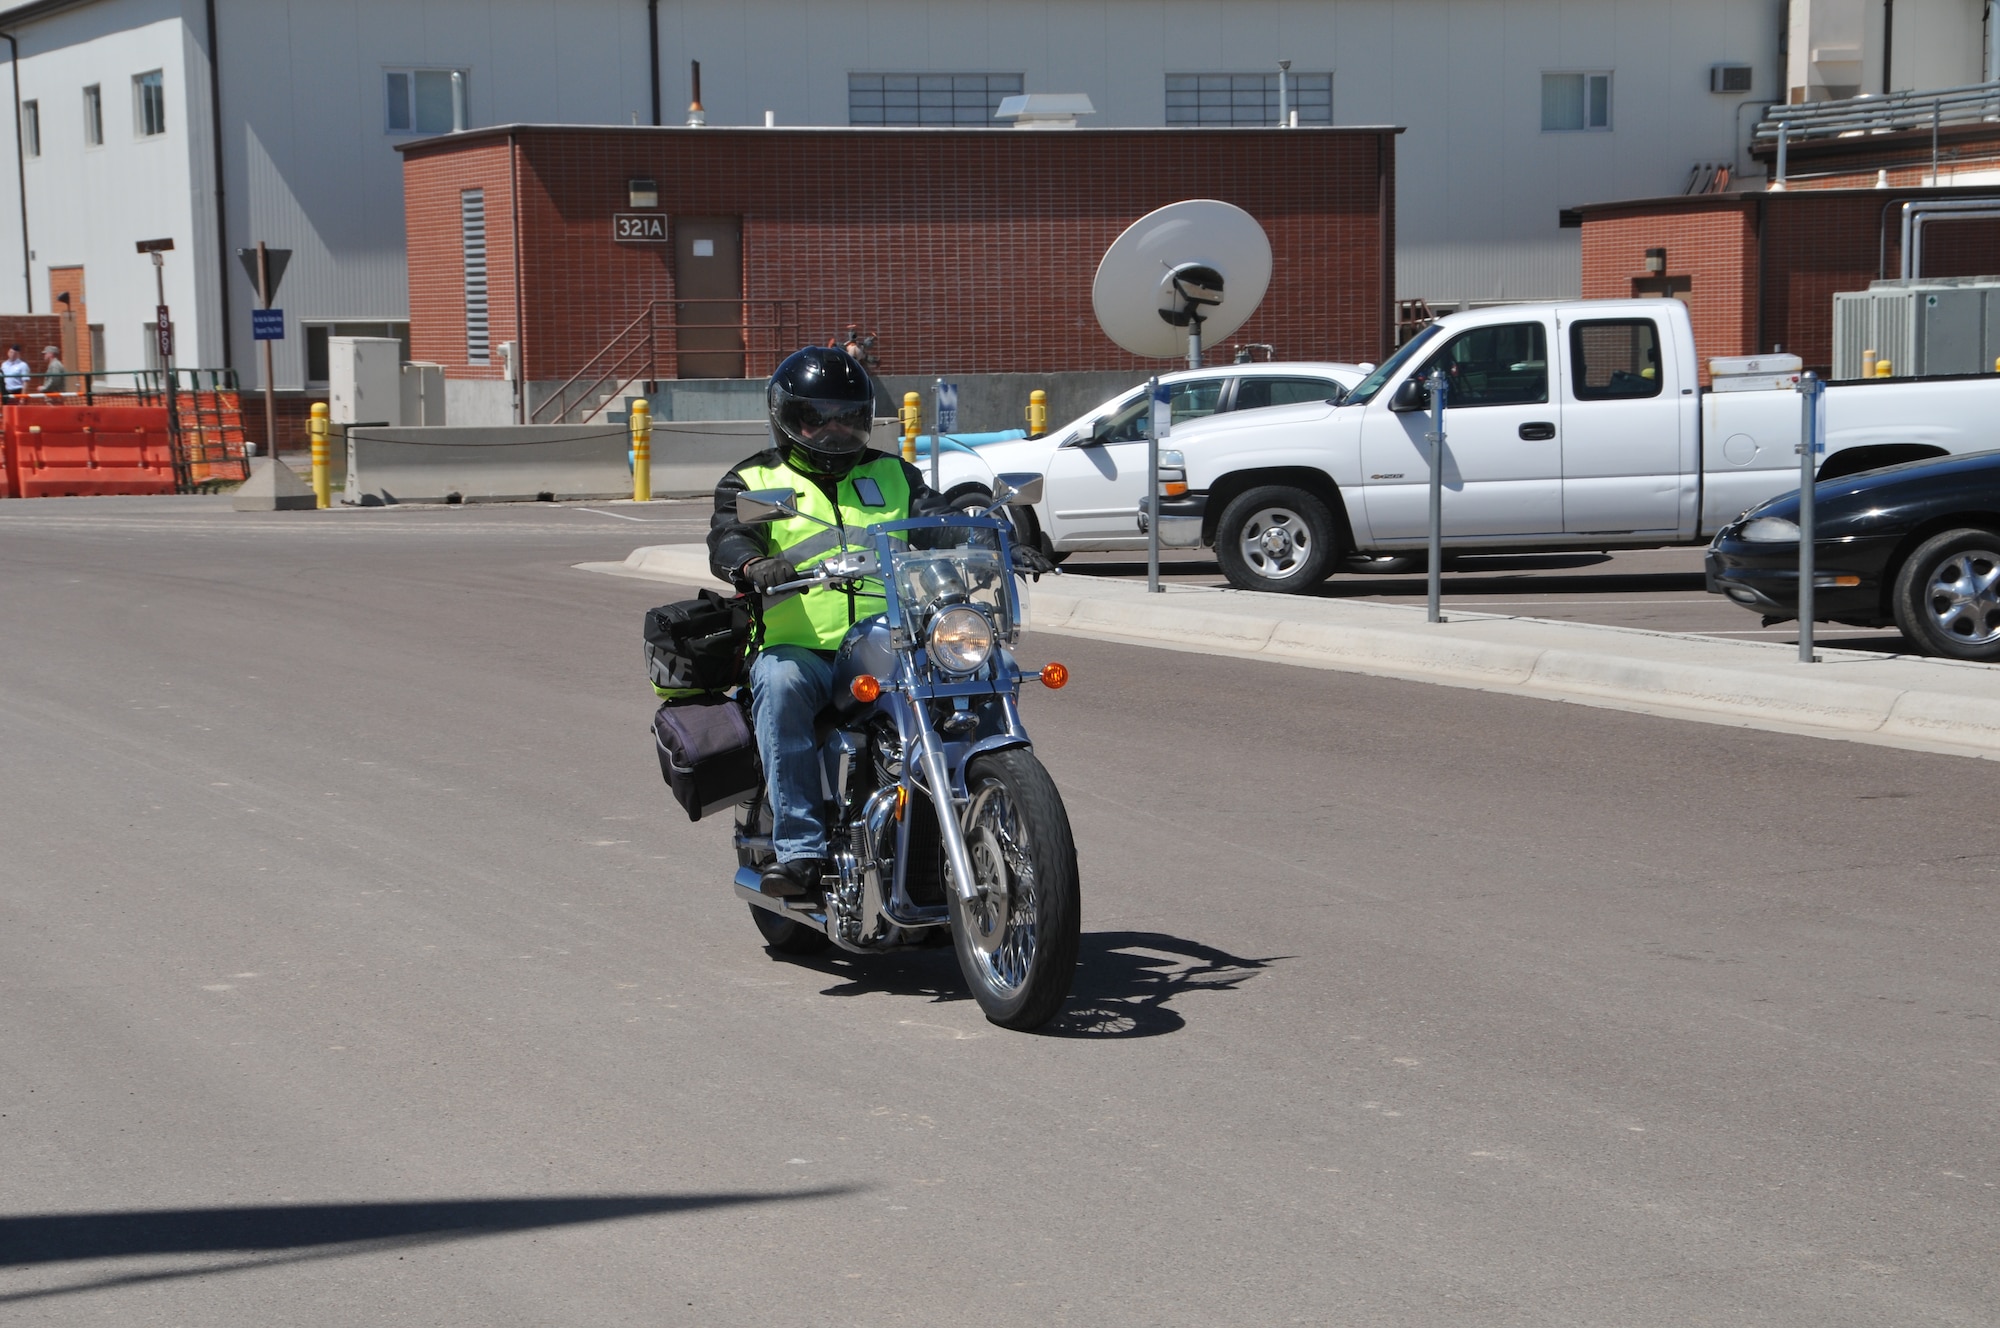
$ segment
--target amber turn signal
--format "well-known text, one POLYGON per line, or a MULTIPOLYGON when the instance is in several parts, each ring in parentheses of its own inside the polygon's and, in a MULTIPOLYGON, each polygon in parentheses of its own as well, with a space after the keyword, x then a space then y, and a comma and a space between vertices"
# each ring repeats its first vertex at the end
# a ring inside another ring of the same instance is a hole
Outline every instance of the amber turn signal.
POLYGON ((1044 685, 1052 689, 1059 689, 1065 686, 1069 679, 1069 672, 1063 664, 1051 662, 1042 668, 1039 676, 1044 685))
POLYGON ((879 680, 872 675, 863 674, 855 677, 850 684, 850 692, 855 699, 863 703, 871 703, 877 700, 882 692, 879 680))

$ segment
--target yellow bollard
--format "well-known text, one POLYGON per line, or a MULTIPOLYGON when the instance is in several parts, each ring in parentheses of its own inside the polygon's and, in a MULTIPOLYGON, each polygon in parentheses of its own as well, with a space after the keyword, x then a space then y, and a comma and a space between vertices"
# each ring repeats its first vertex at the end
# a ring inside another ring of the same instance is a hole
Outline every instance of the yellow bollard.
POLYGON ((905 461, 914 462, 916 457, 915 441, 921 422, 921 395, 916 392, 906 392, 903 399, 901 418, 903 429, 902 456, 905 461))
POLYGON ((1878 359, 1874 372, 1876 377, 1883 378, 1893 377, 1893 363, 1886 359, 1878 359))
POLYGON ((328 406, 323 402, 312 403, 309 427, 311 442, 311 468, 312 484, 316 497, 316 507, 323 510, 330 508, 330 481, 327 452, 329 427, 328 406))
POLYGON ((1047 394, 1042 388, 1031 391, 1027 411, 1027 431, 1030 438, 1039 438, 1047 432, 1048 417, 1047 394))
POLYGON ((1874 376, 1876 372, 1876 367, 1879 362, 1879 357, 1876 350, 1869 348, 1862 351, 1861 376, 1865 378, 1874 376))
POLYGON ((652 429, 649 402, 637 399, 631 404, 629 420, 633 455, 634 502, 649 502, 652 498, 650 441, 652 429))

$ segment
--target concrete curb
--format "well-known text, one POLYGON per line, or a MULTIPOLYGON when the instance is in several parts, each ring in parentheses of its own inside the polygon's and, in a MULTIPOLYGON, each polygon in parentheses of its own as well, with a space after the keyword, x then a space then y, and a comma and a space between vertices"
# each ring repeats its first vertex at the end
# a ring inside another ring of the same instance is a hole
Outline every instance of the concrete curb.
MULTIPOLYGON (((1138 583, 1071 576, 1044 580, 1030 592, 1030 630, 1360 672, 1887 745, 2000 759, 2000 667, 1827 649, 1819 665, 1800 665, 1794 647, 1494 615, 1454 613, 1446 624, 1429 624, 1420 608, 1180 587, 1152 596, 1138 583)), ((621 564, 584 564, 590 570, 698 586, 712 581, 702 545, 669 545, 637 549, 621 564)))

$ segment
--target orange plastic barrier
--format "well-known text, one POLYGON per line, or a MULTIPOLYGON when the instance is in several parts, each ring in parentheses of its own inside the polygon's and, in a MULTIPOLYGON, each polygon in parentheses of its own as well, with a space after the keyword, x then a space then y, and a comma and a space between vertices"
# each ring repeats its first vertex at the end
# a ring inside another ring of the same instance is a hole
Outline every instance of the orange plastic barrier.
POLYGON ((21 497, 127 494, 170 494, 177 491, 168 414, 164 407, 28 405, 5 408, 5 439, 11 495, 21 497))

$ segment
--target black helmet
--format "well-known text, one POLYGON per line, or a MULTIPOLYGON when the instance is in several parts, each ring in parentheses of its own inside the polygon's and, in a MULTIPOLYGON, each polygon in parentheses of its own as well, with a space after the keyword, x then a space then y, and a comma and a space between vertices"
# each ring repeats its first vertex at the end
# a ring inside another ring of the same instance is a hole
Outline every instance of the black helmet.
POLYGON ((768 385, 769 418, 775 441, 792 467, 816 475, 835 479, 854 467, 867 447, 873 417, 874 397, 872 384, 863 366, 843 351, 829 347, 807 347, 792 354, 777 368, 768 385))

